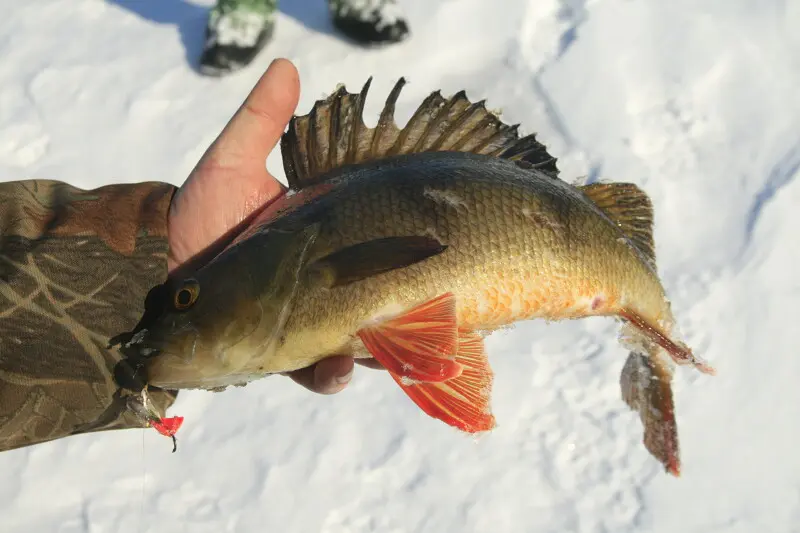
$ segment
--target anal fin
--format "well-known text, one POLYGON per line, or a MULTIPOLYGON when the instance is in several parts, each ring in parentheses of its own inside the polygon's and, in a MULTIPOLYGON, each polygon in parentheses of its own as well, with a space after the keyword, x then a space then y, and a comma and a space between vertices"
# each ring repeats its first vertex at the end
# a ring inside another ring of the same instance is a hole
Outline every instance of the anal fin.
POLYGON ((395 375, 413 380, 432 382, 443 381, 456 377, 461 374, 463 367, 452 359, 458 346, 458 332, 455 307, 455 296, 451 293, 446 293, 421 304, 396 317, 360 329, 357 333, 366 348, 375 359, 395 375))
POLYGON ((392 376, 407 395, 428 415, 468 433, 476 433, 491 430, 495 425, 495 419, 491 412, 490 403, 493 374, 486 355, 482 338, 474 332, 460 331, 458 352, 454 360, 464 368, 459 376, 443 382, 433 383, 424 382, 410 383, 402 377, 390 372, 392 376))
POLYGON ((632 410, 638 412, 644 428, 644 445, 651 454, 662 463, 667 472, 677 477, 680 475, 680 453, 671 382, 671 373, 662 362, 632 351, 623 368, 620 380, 623 399, 632 410))

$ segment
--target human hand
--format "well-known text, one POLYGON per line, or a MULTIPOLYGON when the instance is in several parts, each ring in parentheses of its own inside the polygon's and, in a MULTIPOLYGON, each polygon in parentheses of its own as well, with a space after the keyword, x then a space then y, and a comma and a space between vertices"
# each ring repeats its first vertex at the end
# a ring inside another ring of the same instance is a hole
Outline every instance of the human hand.
MULTIPOLYGON (((298 71, 290 61, 278 58, 272 63, 219 136, 207 150, 173 199, 168 216, 169 253, 168 264, 171 273, 179 271, 184 265, 201 263, 211 257, 245 227, 255 214, 285 193, 285 187, 266 171, 266 159, 279 140, 298 103, 300 86, 298 71)), ((325 359, 314 365, 288 374, 294 381, 316 393, 331 394, 339 392, 347 386, 353 374, 354 362, 352 357, 336 356, 325 359)), ((363 365, 374 368, 383 368, 372 359, 358 361, 363 365)))

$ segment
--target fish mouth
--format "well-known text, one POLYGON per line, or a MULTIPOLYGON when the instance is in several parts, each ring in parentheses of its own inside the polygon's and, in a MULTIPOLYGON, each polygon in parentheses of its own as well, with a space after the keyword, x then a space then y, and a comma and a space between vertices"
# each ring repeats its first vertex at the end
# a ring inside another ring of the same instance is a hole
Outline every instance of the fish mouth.
POLYGON ((161 341, 153 336, 149 330, 145 328, 134 334, 130 341, 125 344, 125 348, 132 349, 140 357, 145 359, 162 352, 164 345, 161 341))
POLYGON ((139 358, 146 359, 160 353, 164 350, 166 343, 162 336, 154 334, 150 329, 144 328, 135 333, 129 341, 124 344, 124 347, 128 349, 132 355, 138 356, 139 358))
POLYGON ((117 363, 114 371, 116 383, 124 389, 130 390, 137 393, 149 387, 164 388, 162 384, 165 369, 180 367, 193 366, 198 342, 198 337, 195 329, 190 325, 179 328, 183 334, 175 337, 172 328, 165 330, 144 328, 133 334, 129 341, 123 344, 123 352, 125 357, 117 363))
POLYGON ((131 357, 143 362, 161 355, 170 355, 181 358, 189 359, 194 356, 198 338, 198 331, 188 322, 180 326, 171 328, 168 332, 163 332, 159 329, 153 329, 145 328, 137 332, 125 345, 131 357), (189 353, 180 347, 189 344, 189 353))
POLYGON ((133 334, 128 341, 121 344, 120 349, 123 355, 114 368, 114 379, 117 385, 123 389, 139 394, 149 385, 149 379, 147 373, 147 362, 163 353, 162 344, 152 337, 150 330, 142 329, 133 334))

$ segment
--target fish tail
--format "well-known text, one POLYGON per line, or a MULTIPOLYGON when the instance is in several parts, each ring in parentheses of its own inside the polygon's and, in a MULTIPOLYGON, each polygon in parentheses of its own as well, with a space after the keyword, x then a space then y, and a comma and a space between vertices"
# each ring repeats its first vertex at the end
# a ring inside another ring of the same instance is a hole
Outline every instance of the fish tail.
POLYGON ((667 472, 677 477, 680 473, 680 458, 677 425, 675 417, 673 393, 671 384, 674 366, 690 364, 705 374, 715 374, 715 369, 694 355, 686 345, 671 338, 673 327, 656 325, 653 321, 630 309, 622 309, 618 315, 628 323, 623 327, 621 340, 632 349, 622 371, 620 382, 623 399, 632 410, 637 411, 644 427, 644 445, 651 454, 663 464, 667 472))
MULTIPOLYGON (((644 428, 643 442, 646 448, 655 458, 661 462, 667 472, 677 477, 680 475, 680 452, 672 388, 672 371, 668 360, 663 353, 654 353, 644 354, 637 350, 630 353, 622 371, 620 382, 623 399, 632 410, 638 412, 644 428)), ((661 348, 655 347, 650 352, 661 352, 661 348)))

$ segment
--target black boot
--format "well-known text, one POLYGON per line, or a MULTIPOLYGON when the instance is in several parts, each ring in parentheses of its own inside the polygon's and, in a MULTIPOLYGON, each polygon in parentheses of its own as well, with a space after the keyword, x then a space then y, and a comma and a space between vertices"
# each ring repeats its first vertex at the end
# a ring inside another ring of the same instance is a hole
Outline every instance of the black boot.
POLYGON ((374 45, 396 43, 405 39, 409 33, 408 25, 395 1, 396 0, 329 0, 329 5, 331 12, 334 26, 347 37, 362 45, 374 45))

